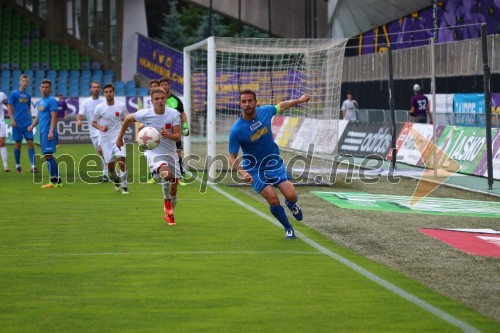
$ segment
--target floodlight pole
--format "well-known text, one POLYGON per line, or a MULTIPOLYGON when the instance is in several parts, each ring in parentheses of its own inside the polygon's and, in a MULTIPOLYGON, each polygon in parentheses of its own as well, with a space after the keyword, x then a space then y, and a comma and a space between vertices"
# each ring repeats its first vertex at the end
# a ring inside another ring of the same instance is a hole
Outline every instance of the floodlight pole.
POLYGON ((492 190, 493 180, 493 168, 492 164, 493 160, 492 153, 491 121, 491 95, 490 84, 491 74, 488 62, 487 39, 487 25, 482 23, 481 30, 482 58, 483 60, 483 83, 485 104, 486 126, 486 142, 487 166, 488 190, 492 190))
POLYGON ((388 62, 389 78, 388 82, 389 98, 389 104, 391 113, 392 129, 392 155, 391 166, 390 170, 394 172, 396 168, 397 152, 396 135, 396 120, 394 100, 393 94, 394 90, 393 68, 392 57, 392 49, 389 44, 387 48, 388 56, 388 62))

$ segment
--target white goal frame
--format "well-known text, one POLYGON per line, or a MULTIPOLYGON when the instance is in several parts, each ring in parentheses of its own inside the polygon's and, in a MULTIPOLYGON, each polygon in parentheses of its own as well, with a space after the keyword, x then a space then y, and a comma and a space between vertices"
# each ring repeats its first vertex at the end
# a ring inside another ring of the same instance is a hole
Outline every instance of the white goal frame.
MULTIPOLYGON (((230 49, 232 40, 245 42, 260 39, 228 38, 222 38, 210 37, 202 41, 184 48, 184 97, 185 101, 184 110, 189 123, 191 125, 192 109, 192 63, 191 52, 202 49, 206 52, 206 108, 207 116, 206 123, 207 157, 214 157, 217 153, 216 103, 217 57, 217 44, 222 43, 221 52, 249 54, 235 47, 230 49)), ((338 54, 334 67, 339 75, 326 76, 323 89, 329 94, 336 95, 335 100, 325 100, 324 110, 320 117, 326 119, 337 119, 340 106, 340 89, 343 53, 347 39, 266 39, 266 41, 275 42, 281 44, 291 41, 293 46, 281 47, 273 45, 274 49, 251 49, 257 54, 296 54, 303 53, 307 58, 307 54, 314 54, 314 52, 325 52, 334 48, 338 54), (301 46, 301 42, 305 43, 305 47, 301 46), (298 42, 296 46, 292 43, 298 42)), ((192 155, 191 136, 184 137, 184 156, 192 155)), ((216 175, 216 163, 208 163, 208 180, 215 179, 216 175)), ((327 53, 324 71, 330 71, 332 66, 331 53, 327 53)))

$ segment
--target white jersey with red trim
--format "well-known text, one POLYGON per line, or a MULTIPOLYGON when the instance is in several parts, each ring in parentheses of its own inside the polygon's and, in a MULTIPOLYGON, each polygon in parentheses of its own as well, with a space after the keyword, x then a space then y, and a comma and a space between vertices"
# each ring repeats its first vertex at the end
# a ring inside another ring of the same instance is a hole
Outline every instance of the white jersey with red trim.
POLYGON ((122 123, 125 118, 128 114, 127 110, 124 104, 116 101, 113 105, 109 105, 105 102, 98 105, 95 109, 93 116, 93 121, 95 121, 101 126, 108 126, 108 130, 105 132, 99 131, 100 140, 116 140, 120 132, 122 123))
MULTIPOLYGON (((165 129, 169 133, 173 133, 173 126, 180 126, 179 112, 166 106, 164 114, 157 114, 154 112, 154 108, 148 108, 137 111, 134 115, 136 121, 143 123, 145 127, 152 127, 158 130, 165 129)), ((152 150, 144 152, 146 156, 150 153, 159 154, 176 155, 177 153, 176 142, 166 138, 161 138, 159 146, 152 150)))

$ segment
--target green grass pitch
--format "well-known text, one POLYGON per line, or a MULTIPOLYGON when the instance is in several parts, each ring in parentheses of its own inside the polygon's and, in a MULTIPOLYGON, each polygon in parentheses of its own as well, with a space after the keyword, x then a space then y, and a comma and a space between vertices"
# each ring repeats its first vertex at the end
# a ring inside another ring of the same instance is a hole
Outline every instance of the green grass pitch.
MULTIPOLYGON (((209 188, 206 194, 199 193, 200 183, 179 187, 179 200, 175 215, 178 225, 170 228, 163 220, 161 186, 133 183, 129 185, 130 195, 126 196, 114 191, 112 184, 86 184, 78 179, 62 188, 44 189, 34 183, 27 164, 26 146, 22 148, 24 174, 0 172, 0 332, 385 332, 460 332, 458 328, 391 292, 300 240, 286 240, 281 229, 209 188)), ((489 319, 393 271, 346 250, 313 230, 295 222, 296 229, 312 240, 483 332, 494 332, 499 326, 489 319)), ((77 160, 92 152, 91 145, 62 145, 57 153, 71 155, 77 160)), ((221 187, 227 192, 262 212, 269 214, 267 207, 236 188, 221 187)), ((12 147, 8 148, 12 171, 13 167, 12 147)))

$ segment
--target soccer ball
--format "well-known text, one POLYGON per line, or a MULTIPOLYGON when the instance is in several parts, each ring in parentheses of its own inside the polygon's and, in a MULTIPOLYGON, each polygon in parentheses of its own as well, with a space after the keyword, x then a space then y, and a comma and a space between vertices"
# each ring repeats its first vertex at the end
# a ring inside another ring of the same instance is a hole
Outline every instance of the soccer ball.
POLYGON ((138 136, 137 142, 138 142, 140 148, 147 150, 151 150, 156 148, 159 144, 161 139, 160 134, 158 130, 152 127, 145 127, 139 131, 138 136))

